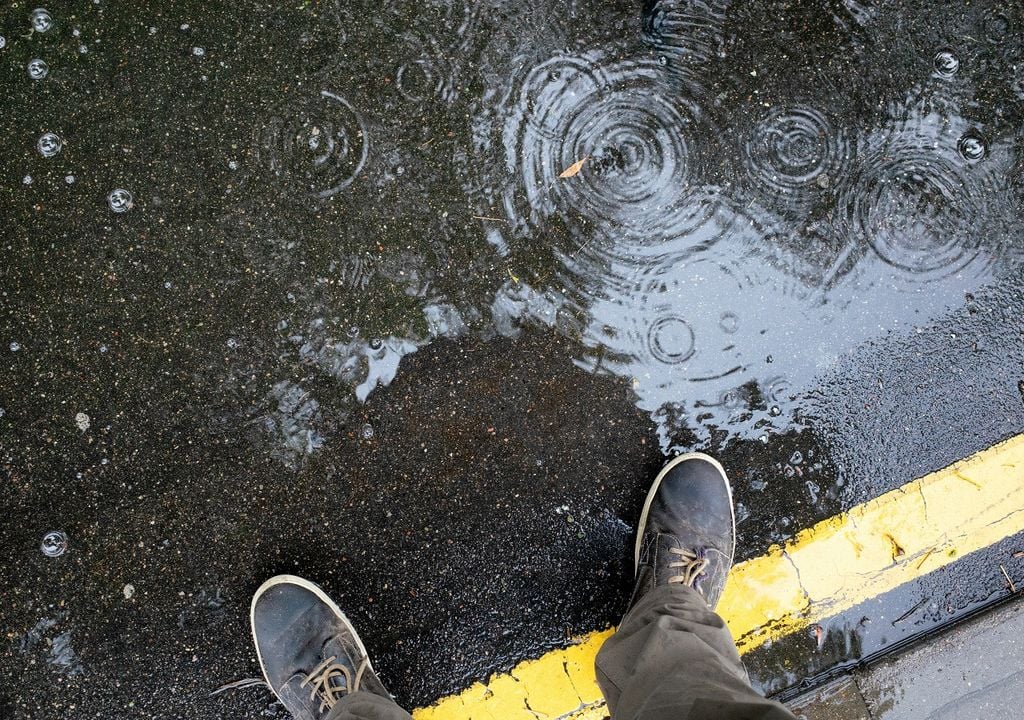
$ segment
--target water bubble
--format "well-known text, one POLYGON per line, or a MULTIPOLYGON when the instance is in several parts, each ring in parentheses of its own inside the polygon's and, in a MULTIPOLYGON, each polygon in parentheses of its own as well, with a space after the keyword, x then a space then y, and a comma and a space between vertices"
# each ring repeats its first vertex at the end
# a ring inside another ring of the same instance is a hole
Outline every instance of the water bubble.
POLYGON ((793 465, 800 465, 803 461, 803 455, 801 451, 798 450, 793 452, 789 461, 793 465))
POLYGON ((67 535, 63 532, 58 530, 54 530, 46 533, 42 539, 40 548, 44 555, 48 557, 55 558, 61 556, 67 551, 69 543, 67 535))
POLYGON ((346 334, 349 339, 354 339, 358 337, 360 333, 360 329, 357 325, 352 325, 347 329, 346 334))
POLYGON ((695 337, 692 329, 683 318, 671 316, 660 318, 653 323, 648 333, 648 347, 652 355, 661 362, 669 364, 681 363, 693 356, 695 337))
POLYGON ((965 159, 972 162, 976 162, 985 158, 987 154, 987 144, 984 138, 979 134, 973 131, 969 131, 960 138, 957 146, 960 153, 965 159))
POLYGON ((0 35, 0 50, 4 49, 6 46, 6 39, 4 36, 0 35))
POLYGON ((74 175, 66 175, 64 179, 66 184, 70 185, 74 183, 76 179, 74 175))
POLYGON ((149 34, 153 35, 157 33, 158 29, 154 26, 151 26, 147 29, 149 30, 149 34))
POLYGON ((256 156, 272 173, 318 197, 324 198, 334 195, 350 185, 362 170, 368 158, 369 142, 363 120, 347 100, 325 89, 313 98, 293 102, 284 107, 281 115, 270 118, 257 135, 256 156))
POLYGON ((774 405, 769 408, 769 414, 774 417, 779 417, 782 413, 781 409, 778 405, 774 405))
POLYGON ((23 177, 22 181, 24 185, 31 185, 33 182, 33 178, 32 176, 27 174, 23 177))
POLYGON ((51 29, 53 25, 53 20, 51 15, 45 8, 37 8, 31 12, 30 18, 32 27, 35 32, 44 33, 51 29))
POLYGON ((20 343, 16 341, 11 341, 9 345, 10 352, 16 352, 20 351, 22 347, 20 343))
POLYGON ((81 44, 78 49, 80 54, 87 54, 88 52, 88 48, 85 44, 81 44))
POLYGON ((373 438, 375 433, 374 429, 372 425, 368 423, 361 426, 360 433, 360 437, 364 440, 369 440, 373 438))
POLYGON ((37 149, 42 156, 48 158, 55 156, 60 152, 63 146, 63 142, 59 136, 51 132, 47 132, 40 136, 37 142, 37 149))
POLYGON ((190 29, 190 25, 187 23, 183 23, 179 26, 181 31, 186 31, 190 29))
POLYGON ((76 426, 80 431, 84 432, 88 430, 92 421, 87 413, 80 412, 75 415, 74 421, 76 426))
POLYGON ((228 168, 233 171, 238 169, 239 165, 239 163, 235 160, 230 160, 227 164, 228 168))
POLYGON ((27 72, 30 78, 37 81, 46 77, 49 71, 49 68, 46 62, 41 59, 37 58, 29 61, 27 65, 27 72))
POLYGON ((194 46, 191 50, 193 56, 200 57, 204 57, 206 52, 204 48, 198 46, 194 46))
POLYGON ((953 77, 958 71, 960 67, 960 62, 959 57, 951 50, 946 49, 938 51, 934 57, 933 64, 936 71, 940 76, 947 78, 953 77))
POLYGON ((134 204, 134 200, 132 195, 127 189, 117 188, 110 192, 107 197, 109 207, 116 213, 123 213, 133 208, 134 204))
POLYGON ((128 583, 123 586, 122 591, 123 597, 127 600, 131 599, 135 593, 135 588, 133 584, 128 583))
POLYGON ((730 334, 735 333, 739 327, 739 318, 735 313, 726 311, 722 314, 720 319, 719 324, 723 331, 730 334))
POLYGON ((369 341, 369 346, 371 350, 380 350, 383 346, 383 341, 379 338, 374 338, 369 341))

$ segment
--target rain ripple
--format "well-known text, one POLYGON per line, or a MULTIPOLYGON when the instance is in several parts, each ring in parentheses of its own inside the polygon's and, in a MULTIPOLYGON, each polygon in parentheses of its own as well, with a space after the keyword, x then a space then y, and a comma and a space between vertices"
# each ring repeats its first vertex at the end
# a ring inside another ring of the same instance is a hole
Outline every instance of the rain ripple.
POLYGON ((749 176, 767 196, 797 193, 811 187, 826 187, 837 177, 843 176, 851 153, 845 134, 833 128, 826 117, 814 108, 803 105, 775 109, 757 125, 744 147, 744 166, 749 176))
POLYGON ((999 235, 984 224, 997 221, 1002 208, 1003 184, 994 165, 986 168, 983 159, 988 151, 979 137, 966 130, 943 133, 944 123, 938 111, 926 105, 915 108, 862 140, 858 163, 837 198, 841 226, 853 241, 867 243, 871 251, 902 278, 917 283, 934 281, 970 269, 974 276, 981 276, 993 262, 999 235))
POLYGON ((724 54, 724 35, 723 28, 729 3, 727 0, 646 0, 643 12, 642 30, 644 42, 659 52, 671 71, 683 71, 705 63, 724 54))
POLYGON ((668 94, 660 83, 665 71, 656 60, 605 61, 600 55, 558 56, 532 68, 509 98, 513 105, 502 114, 501 142, 507 176, 492 178, 493 183, 507 187, 501 200, 512 231, 522 238, 549 239, 565 232, 571 241, 554 252, 585 280, 616 281, 616 276, 633 277, 637 268, 668 258, 680 258, 714 243, 727 223, 717 194, 703 186, 711 156, 706 139, 714 135, 698 129, 705 122, 700 104, 677 89, 668 94), (579 170, 569 178, 566 170, 579 170))
POLYGON ((317 95, 285 106, 281 112, 273 116, 256 132, 256 155, 265 168, 286 182, 316 197, 325 198, 336 194, 350 185, 363 169, 368 157, 369 141, 363 120, 349 102, 341 96, 327 90, 321 90, 317 95))

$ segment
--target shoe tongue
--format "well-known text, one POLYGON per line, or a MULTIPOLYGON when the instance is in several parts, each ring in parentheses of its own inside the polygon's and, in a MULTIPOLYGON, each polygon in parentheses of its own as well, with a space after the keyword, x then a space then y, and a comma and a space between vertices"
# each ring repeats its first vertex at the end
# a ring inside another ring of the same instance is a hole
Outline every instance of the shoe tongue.
POLYGON ((354 678, 359 665, 362 660, 361 653, 357 645, 344 635, 337 635, 325 640, 321 654, 321 658, 335 657, 337 663, 344 665, 350 669, 354 678))

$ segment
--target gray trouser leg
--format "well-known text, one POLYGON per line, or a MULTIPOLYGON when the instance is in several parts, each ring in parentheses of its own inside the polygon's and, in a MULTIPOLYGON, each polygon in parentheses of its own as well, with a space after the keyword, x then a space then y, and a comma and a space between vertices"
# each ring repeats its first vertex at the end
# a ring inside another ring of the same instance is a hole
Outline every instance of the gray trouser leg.
POLYGON ((331 711, 325 720, 411 720, 410 714, 398 706, 393 700, 368 692, 356 692, 351 695, 342 698, 331 711))
POLYGON ((710 610, 699 593, 686 586, 672 585, 654 588, 627 614, 616 633, 605 642, 596 659, 597 678, 614 720, 794 720, 794 716, 780 704, 761 697, 750 685, 730 632, 721 618, 710 610))

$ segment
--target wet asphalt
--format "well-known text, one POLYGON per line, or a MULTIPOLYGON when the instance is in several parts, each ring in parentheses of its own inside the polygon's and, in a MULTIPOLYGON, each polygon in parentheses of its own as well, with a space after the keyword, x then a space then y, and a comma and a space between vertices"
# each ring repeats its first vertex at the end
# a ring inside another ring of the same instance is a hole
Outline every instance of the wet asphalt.
MULTIPOLYGON (((832 2, 347 2, 243 3, 213 10, 202 3, 50 6, 49 21, 16 2, 1 11, 3 229, 0 268, 0 568, 0 717, 284 717, 262 688, 211 692, 259 673, 246 623, 250 594, 270 574, 290 571, 320 582, 355 621, 390 689, 408 706, 421 704, 618 619, 630 588, 629 543, 646 485, 670 453, 699 447, 721 457, 735 484, 741 557, 753 557, 801 529, 1024 429, 1024 279, 1021 274, 1024 87, 1020 8, 995 1, 960 7, 832 2), (65 533, 67 551, 47 558, 39 546, 48 531, 65 533)), ((1019 537, 836 619, 825 654, 810 637, 790 638, 747 659, 757 685, 775 692, 957 618, 1005 595, 999 563, 1020 581, 1019 537)))

